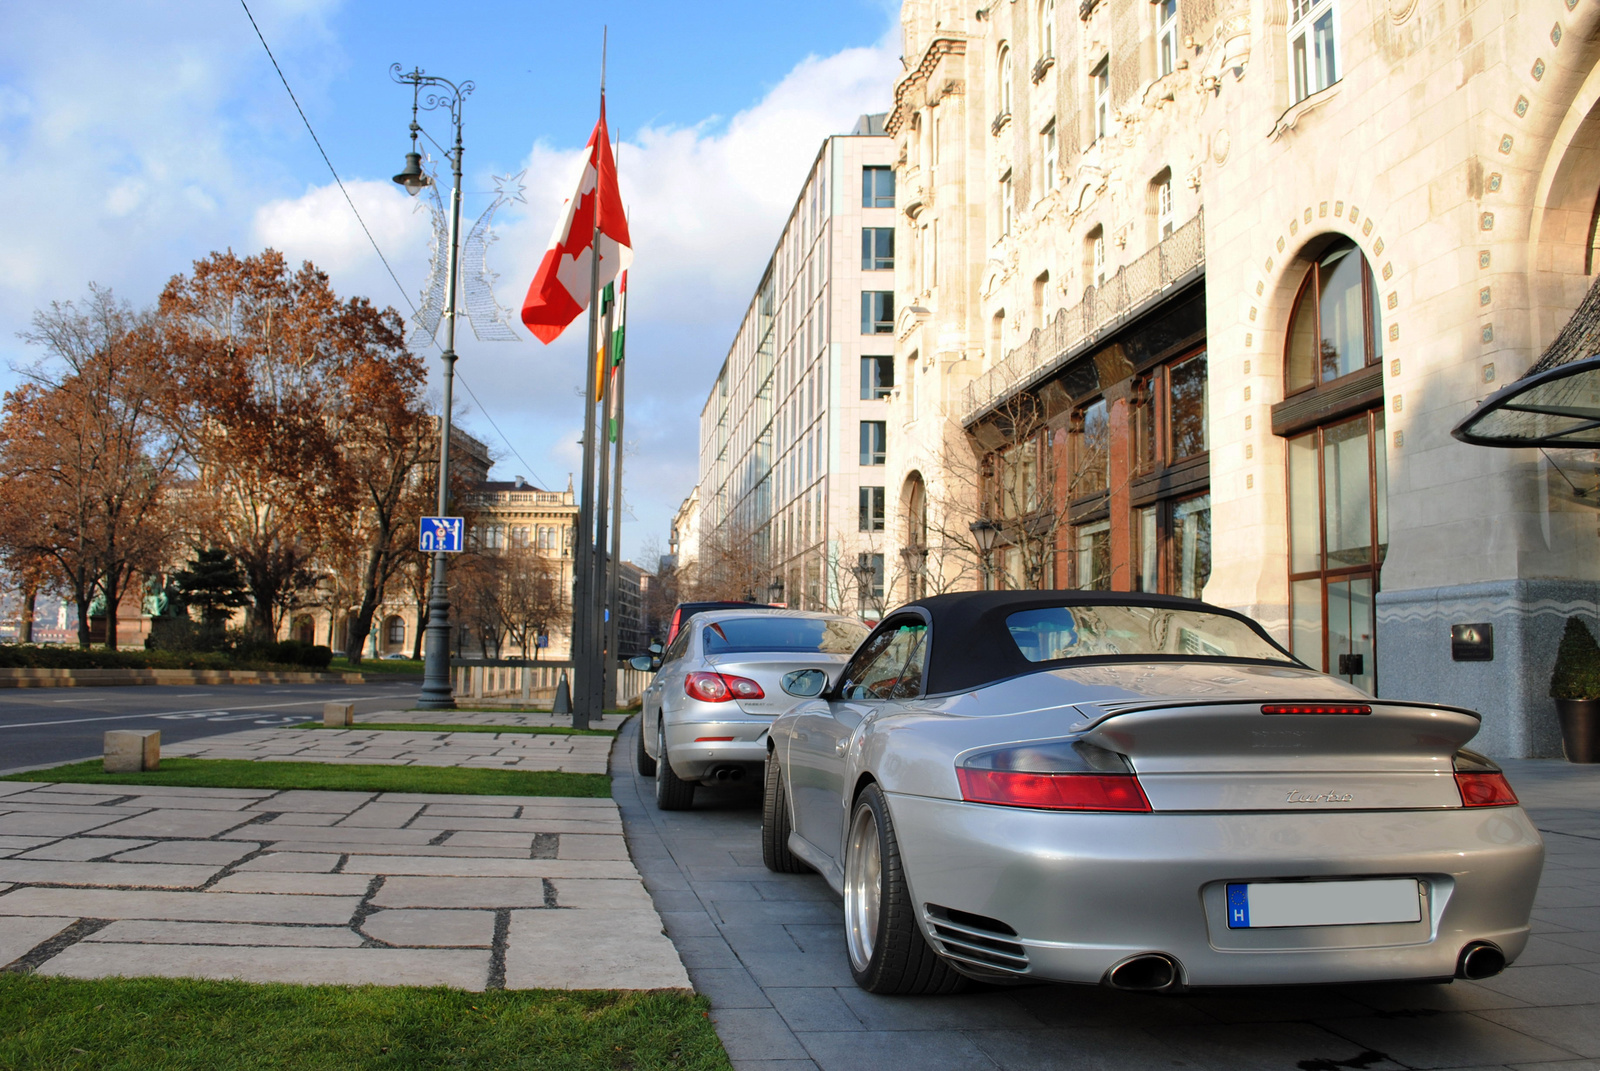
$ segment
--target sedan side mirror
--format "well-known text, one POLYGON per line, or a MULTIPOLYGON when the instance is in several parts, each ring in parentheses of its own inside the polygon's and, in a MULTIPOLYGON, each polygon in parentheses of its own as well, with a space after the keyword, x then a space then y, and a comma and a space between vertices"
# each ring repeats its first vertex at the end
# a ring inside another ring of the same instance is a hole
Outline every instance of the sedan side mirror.
POLYGON ((660 656, 664 651, 664 647, 659 643, 651 643, 647 649, 651 655, 660 656))
POLYGON ((780 685, 783 691, 792 696, 800 698, 816 698, 828 687, 828 677, 824 671, 815 668, 792 671, 781 677, 780 685))
POLYGON ((649 655, 638 655, 629 659, 628 663, 631 668, 642 671, 652 671, 658 668, 653 657, 649 655))

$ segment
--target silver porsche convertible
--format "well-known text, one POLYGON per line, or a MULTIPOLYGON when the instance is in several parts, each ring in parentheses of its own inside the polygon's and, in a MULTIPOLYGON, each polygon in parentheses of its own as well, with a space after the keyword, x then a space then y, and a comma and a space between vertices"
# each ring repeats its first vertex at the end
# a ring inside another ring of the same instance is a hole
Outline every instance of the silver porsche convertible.
POLYGON ((1060 591, 945 594, 909 604, 882 621, 838 674, 803 669, 784 677, 784 690, 803 700, 772 723, 765 777, 762 842, 765 863, 778 872, 817 869, 843 897, 847 953, 857 984, 879 993, 946 993, 964 978, 1101 983, 1124 989, 1477 978, 1497 973, 1523 950, 1544 844, 1497 766, 1465 748, 1481 722, 1472 710, 1375 698, 1295 660, 1246 617, 1196 601, 1151 595, 1060 591))

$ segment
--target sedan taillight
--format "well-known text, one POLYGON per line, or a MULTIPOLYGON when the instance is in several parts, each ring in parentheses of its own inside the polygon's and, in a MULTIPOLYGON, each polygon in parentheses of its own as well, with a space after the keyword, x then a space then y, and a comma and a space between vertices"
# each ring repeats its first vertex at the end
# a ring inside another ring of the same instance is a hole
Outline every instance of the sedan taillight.
POLYGON ((1462 802, 1465 808, 1516 806, 1519 801, 1501 770, 1488 758, 1472 751, 1463 749, 1455 754, 1453 761, 1454 776, 1462 802))
POLYGON ((690 698, 709 703, 719 703, 739 699, 761 699, 765 697, 763 689, 757 682, 743 677, 712 672, 690 672, 685 679, 685 691, 690 698))
POLYGON ((964 801, 1052 810, 1119 812, 1148 812, 1152 809, 1130 765, 1122 755, 1082 741, 1050 741, 1034 744, 1014 745, 969 756, 956 770, 964 801))

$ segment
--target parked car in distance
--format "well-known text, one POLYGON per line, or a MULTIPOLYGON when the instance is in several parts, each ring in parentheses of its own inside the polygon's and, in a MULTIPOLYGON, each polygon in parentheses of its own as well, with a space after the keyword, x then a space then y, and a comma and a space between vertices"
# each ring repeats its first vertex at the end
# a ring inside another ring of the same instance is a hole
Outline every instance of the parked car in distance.
POLYGON ((1494 975, 1525 949, 1544 843, 1497 766, 1465 747, 1480 727, 1472 710, 1375 697, 1301 664, 1245 616, 1188 599, 1108 592, 951 593, 914 602, 886 617, 835 678, 813 671, 790 673, 781 686, 803 701, 775 720, 769 733, 762 834, 764 862, 776 872, 816 869, 843 896, 846 951, 857 984, 878 993, 949 992, 962 978, 1093 983, 1143 991, 1213 986, 1473 979, 1494 975))
POLYGON ((690 808, 697 784, 759 776, 767 754, 765 737, 772 719, 796 702, 779 687, 785 674, 808 669, 830 679, 869 632, 859 621, 837 615, 804 611, 746 608, 696 613, 661 654, 661 666, 643 695, 636 761, 639 774, 656 778, 656 801, 664 811, 690 808))
POLYGON ((767 604, 731 601, 706 601, 702 602, 684 602, 676 606, 670 623, 665 643, 670 645, 677 635, 683 623, 694 614, 712 610, 727 609, 748 609, 752 608, 775 609, 767 604))

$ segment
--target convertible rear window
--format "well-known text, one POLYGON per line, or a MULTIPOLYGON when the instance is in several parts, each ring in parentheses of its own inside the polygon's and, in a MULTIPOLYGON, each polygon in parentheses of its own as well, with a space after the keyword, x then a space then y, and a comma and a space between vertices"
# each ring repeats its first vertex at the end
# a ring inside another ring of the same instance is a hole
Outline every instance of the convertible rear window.
POLYGON ((870 631, 861 624, 843 619, 823 619, 788 617, 776 615, 753 616, 724 620, 705 626, 702 646, 706 655, 741 652, 789 651, 851 654, 870 631))
POLYGON ((1084 605, 1030 609, 1007 616, 1006 627, 1023 656, 1032 663, 1070 658, 1135 657, 1158 655, 1265 660, 1291 662, 1290 658, 1240 619, 1198 611, 1135 605, 1084 605))

